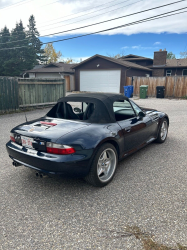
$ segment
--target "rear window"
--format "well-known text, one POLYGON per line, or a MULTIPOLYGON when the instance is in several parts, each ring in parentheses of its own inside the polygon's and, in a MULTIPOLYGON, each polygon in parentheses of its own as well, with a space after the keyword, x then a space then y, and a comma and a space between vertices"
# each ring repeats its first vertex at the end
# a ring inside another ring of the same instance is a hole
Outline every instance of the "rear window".
POLYGON ((52 118, 58 118, 72 120, 89 120, 93 113, 95 108, 95 106, 93 103, 79 102, 59 102, 48 112, 47 116, 51 117, 52 118))

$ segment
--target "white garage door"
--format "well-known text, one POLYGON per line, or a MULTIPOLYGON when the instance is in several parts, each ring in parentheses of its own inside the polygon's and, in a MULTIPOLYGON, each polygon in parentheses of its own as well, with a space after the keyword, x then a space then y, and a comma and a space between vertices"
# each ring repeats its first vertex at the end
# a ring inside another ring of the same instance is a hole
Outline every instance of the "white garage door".
POLYGON ((120 91, 120 82, 121 70, 89 70, 87 71, 80 71, 80 91, 100 92, 104 92, 119 93, 120 91))

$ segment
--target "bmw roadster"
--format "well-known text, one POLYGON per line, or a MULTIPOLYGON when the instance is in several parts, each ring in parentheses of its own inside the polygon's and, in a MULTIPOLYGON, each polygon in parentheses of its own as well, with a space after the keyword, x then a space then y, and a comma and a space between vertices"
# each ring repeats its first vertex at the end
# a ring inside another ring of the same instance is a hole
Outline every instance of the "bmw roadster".
POLYGON ((10 157, 13 161, 14 166, 24 165, 37 171, 37 174, 59 174, 84 177, 86 181, 95 186, 102 187, 109 183, 112 179, 115 173, 118 161, 140 149, 153 141, 162 143, 166 140, 169 126, 169 119, 167 114, 151 109, 141 108, 132 101, 120 94, 88 93, 90 94, 73 94, 59 99, 57 103, 44 117, 24 123, 12 129, 10 135, 10 140, 6 145, 7 150, 10 157))

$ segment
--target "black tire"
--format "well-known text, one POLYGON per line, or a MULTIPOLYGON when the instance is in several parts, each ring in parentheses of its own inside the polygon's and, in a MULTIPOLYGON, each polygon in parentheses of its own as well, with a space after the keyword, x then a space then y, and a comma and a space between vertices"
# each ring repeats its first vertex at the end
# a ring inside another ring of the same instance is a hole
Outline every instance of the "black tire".
POLYGON ((84 178, 88 183, 94 186, 99 187, 103 187, 107 185, 113 179, 116 169, 118 162, 118 156, 117 152, 115 148, 112 144, 108 143, 104 143, 106 144, 101 145, 99 149, 97 151, 93 159, 89 174, 84 178), (104 174, 104 172, 99 175, 98 170, 99 172, 99 168, 103 169, 103 167, 106 171, 107 172, 108 170, 108 180, 107 178, 107 174, 104 174), (111 163, 109 163, 105 160, 105 164, 106 165, 102 166, 104 163, 104 154, 106 151, 106 156, 109 156, 106 159, 114 159, 109 161, 111 163), (99 163, 100 161, 100 165, 99 163), (102 161, 102 165, 101 163, 102 161))
POLYGON ((164 118, 161 123, 159 130, 157 139, 156 140, 157 143, 164 143, 166 141, 168 132, 168 121, 164 118), (162 136, 162 131, 164 125, 165 125, 165 129, 166 133, 165 136, 162 136))

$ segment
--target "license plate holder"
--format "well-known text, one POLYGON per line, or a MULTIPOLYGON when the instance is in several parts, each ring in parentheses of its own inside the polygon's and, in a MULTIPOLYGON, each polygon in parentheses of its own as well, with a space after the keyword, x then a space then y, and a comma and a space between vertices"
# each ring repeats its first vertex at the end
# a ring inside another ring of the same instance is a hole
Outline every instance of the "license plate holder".
POLYGON ((23 136, 21 136, 22 146, 24 146, 24 147, 33 149, 32 142, 34 142, 34 139, 32 138, 27 137, 23 136))

